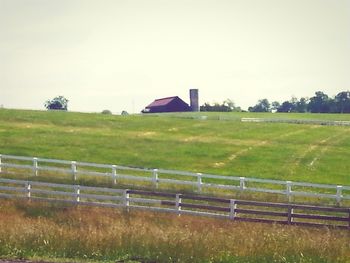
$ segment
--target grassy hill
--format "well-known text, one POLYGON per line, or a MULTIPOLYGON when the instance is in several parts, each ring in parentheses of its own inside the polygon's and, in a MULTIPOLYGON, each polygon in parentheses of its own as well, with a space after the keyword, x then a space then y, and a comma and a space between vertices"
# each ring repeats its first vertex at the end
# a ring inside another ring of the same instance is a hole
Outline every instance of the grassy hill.
POLYGON ((118 116, 97 114, 15 110, 0 109, 0 153, 5 154, 21 155, 124 165, 183 170, 218 174, 299 181, 350 185, 350 161, 350 127, 278 123, 242 123, 239 118, 246 117, 281 118, 323 120, 350 120, 350 115, 334 114, 295 114, 223 113, 196 113, 118 116), (200 118, 207 115, 206 119, 200 118))

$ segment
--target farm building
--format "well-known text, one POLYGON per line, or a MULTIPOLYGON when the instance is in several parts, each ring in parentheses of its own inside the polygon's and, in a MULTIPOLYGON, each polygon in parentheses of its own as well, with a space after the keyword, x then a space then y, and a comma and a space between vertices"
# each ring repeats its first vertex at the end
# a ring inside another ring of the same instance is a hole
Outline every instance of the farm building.
POLYGON ((191 111, 191 110, 190 106, 177 96, 173 96, 175 97, 169 97, 158 99, 157 99, 147 106, 145 108, 142 112, 145 113, 150 113, 171 112, 178 112, 191 111))
POLYGON ((190 101, 191 105, 189 105, 180 98, 177 96, 169 97, 158 99, 157 99, 147 106, 142 111, 142 113, 151 113, 172 112, 178 112, 195 111, 199 111, 198 96, 198 90, 196 89, 191 89, 190 92, 190 101))

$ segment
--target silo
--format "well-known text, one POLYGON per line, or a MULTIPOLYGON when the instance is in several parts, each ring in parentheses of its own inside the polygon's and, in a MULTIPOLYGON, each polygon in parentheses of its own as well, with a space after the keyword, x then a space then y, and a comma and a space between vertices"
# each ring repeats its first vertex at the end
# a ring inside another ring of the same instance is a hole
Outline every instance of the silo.
POLYGON ((198 93, 198 89, 190 89, 190 103, 191 111, 198 112, 199 110, 199 104, 198 93))

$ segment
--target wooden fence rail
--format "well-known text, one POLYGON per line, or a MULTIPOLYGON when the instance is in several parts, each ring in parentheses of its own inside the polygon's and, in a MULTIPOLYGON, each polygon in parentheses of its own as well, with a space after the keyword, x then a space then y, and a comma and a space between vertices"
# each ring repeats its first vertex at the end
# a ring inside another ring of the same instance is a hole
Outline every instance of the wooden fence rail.
POLYGON ((253 222, 274 223, 290 225, 317 226, 322 226, 333 227, 350 230, 350 208, 346 208, 304 205, 288 203, 286 204, 282 203, 260 202, 230 199, 178 193, 170 193, 125 189, 117 189, 76 185, 58 184, 30 181, 3 179, 0 178, 0 197, 5 198, 19 198, 31 200, 35 200, 61 202, 84 205, 112 207, 124 207, 128 209, 139 209, 155 211, 169 212, 179 214, 201 215, 212 217, 226 218, 231 220, 253 222))
POLYGON ((204 188, 211 188, 245 192, 259 192, 263 193, 285 195, 290 203, 294 196, 325 198, 333 199, 338 205, 344 200, 350 200, 350 186, 287 181, 231 176, 223 176, 210 174, 160 169, 153 169, 130 167, 117 165, 92 163, 52 159, 7 155, 0 155, 0 174, 4 173, 4 169, 25 169, 37 177, 40 171, 45 171, 70 174, 73 180, 77 180, 78 176, 103 176, 111 178, 114 184, 123 179, 131 181, 136 185, 138 181, 148 182, 158 188, 160 184, 181 185, 188 185, 196 188, 198 192, 202 192, 204 188), (96 169, 95 171, 90 169, 96 169))

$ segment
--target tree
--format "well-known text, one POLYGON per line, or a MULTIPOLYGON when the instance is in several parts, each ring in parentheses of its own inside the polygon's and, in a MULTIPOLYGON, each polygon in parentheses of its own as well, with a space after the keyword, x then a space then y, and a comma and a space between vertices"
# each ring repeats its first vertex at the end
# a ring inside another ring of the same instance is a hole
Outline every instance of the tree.
POLYGON ((291 112, 293 111, 294 107, 293 103, 289 101, 284 101, 280 106, 279 108, 278 106, 277 112, 291 112))
POLYGON ((222 104, 216 102, 212 104, 211 104, 207 102, 200 106, 200 111, 204 111, 219 112, 230 112, 234 111, 238 112, 242 110, 241 109, 240 107, 236 107, 234 103, 231 99, 225 99, 222 104))
POLYGON ((307 98, 303 98, 303 96, 296 104, 296 112, 303 113, 307 112, 308 103, 308 99, 307 98))
POLYGON ((222 104, 220 104, 216 102, 212 104, 211 104, 207 102, 203 104, 205 105, 200 106, 200 111, 217 112, 228 112, 232 111, 230 107, 224 103, 222 104))
POLYGON ((335 97, 334 101, 337 112, 342 113, 350 113, 350 91, 345 91, 338 93, 335 97))
POLYGON ((299 100, 295 97, 291 97, 293 98, 289 101, 285 101, 277 108, 277 112, 307 112, 307 100, 306 98, 302 98, 299 100))
POLYGON ((62 110, 67 111, 68 105, 68 99, 62 96, 57 96, 59 97, 56 97, 51 100, 47 100, 45 104, 46 109, 51 110, 62 110))
POLYGON ((330 107, 328 95, 320 91, 316 92, 315 91, 315 96, 310 98, 310 100, 308 106, 308 110, 313 113, 326 113, 330 112, 330 107))
POLYGON ((109 110, 107 109, 105 110, 104 110, 100 113, 107 115, 109 115, 113 113, 109 110))
POLYGON ((278 111, 278 108, 281 106, 279 102, 277 101, 275 101, 271 103, 271 109, 274 111, 278 111))
POLYGON ((248 108, 248 111, 253 112, 271 112, 271 107, 269 101, 266 99, 261 99, 263 100, 259 100, 257 104, 255 106, 251 107, 248 108))

